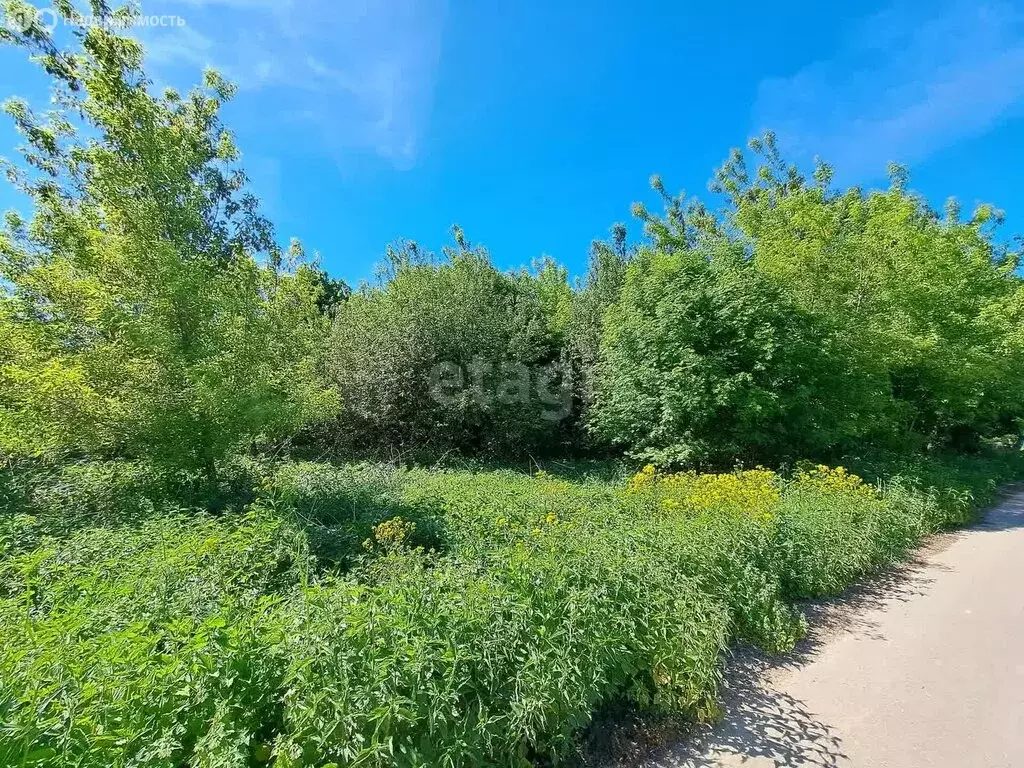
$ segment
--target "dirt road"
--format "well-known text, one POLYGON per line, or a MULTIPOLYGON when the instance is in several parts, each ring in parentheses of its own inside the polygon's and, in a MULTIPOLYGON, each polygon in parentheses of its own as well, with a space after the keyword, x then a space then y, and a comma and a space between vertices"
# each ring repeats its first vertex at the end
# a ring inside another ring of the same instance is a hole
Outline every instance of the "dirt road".
POLYGON ((937 537, 908 566, 813 612, 811 634, 792 655, 780 661, 750 656, 736 658, 728 674, 729 686, 724 692, 725 717, 719 724, 643 763, 647 766, 743 766, 753 768, 780 766, 854 766, 862 768, 1024 768, 1024 491, 1011 496, 989 512, 984 523, 968 531, 937 537))

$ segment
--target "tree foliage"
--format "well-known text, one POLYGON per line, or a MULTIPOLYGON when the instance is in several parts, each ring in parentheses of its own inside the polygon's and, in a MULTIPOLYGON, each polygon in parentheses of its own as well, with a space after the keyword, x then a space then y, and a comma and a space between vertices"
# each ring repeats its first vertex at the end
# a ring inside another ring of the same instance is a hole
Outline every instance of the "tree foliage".
MULTIPOLYGON (((573 375, 575 400, 574 405, 581 424, 588 420, 593 403, 596 365, 600 357, 600 344, 608 310, 617 302, 621 293, 627 268, 634 255, 633 248, 627 245, 627 229, 622 223, 612 226, 610 241, 596 241, 592 244, 586 274, 572 297, 568 327, 562 356, 573 375)), ((587 435, 581 431, 577 439, 586 441, 587 435)))
POLYGON ((889 189, 867 193, 856 187, 842 191, 831 190, 832 169, 819 162, 810 184, 780 157, 772 134, 750 144, 759 163, 756 173, 748 175, 742 156, 736 155, 718 174, 719 185, 730 199, 728 222, 752 248, 755 266, 785 290, 799 307, 814 315, 853 363, 851 373, 864 395, 853 407, 874 413, 891 435, 941 445, 1011 430, 1024 405, 1019 349, 1013 340, 1014 310, 1023 285, 1016 273, 1017 255, 994 242, 994 228, 1002 216, 990 206, 980 206, 970 219, 962 220, 955 200, 941 217, 919 196, 907 191, 908 173, 898 166, 891 167, 889 189))
POLYGON ((598 434, 657 464, 731 463, 742 458, 778 458, 792 452, 807 454, 821 448, 821 442, 834 438, 830 404, 826 398, 832 372, 815 325, 728 243, 666 253, 656 249, 642 249, 626 272, 622 295, 606 317, 592 423, 598 434))
MULTIPOLYGON (((143 53, 137 42, 116 34, 112 24, 78 28, 71 50, 59 50, 45 30, 5 31, 5 39, 30 49, 54 81, 54 111, 41 116, 17 98, 5 106, 25 140, 22 164, 7 163, 7 176, 32 202, 34 214, 29 222, 10 212, 0 249, 0 451, 35 454, 68 451, 150 457, 177 465, 211 468, 227 450, 257 439, 285 437, 333 404, 333 393, 321 383, 317 368, 325 322, 317 303, 323 295, 321 273, 281 252, 237 164, 238 152, 217 114, 233 88, 212 72, 203 86, 184 96, 169 90, 156 96, 142 69, 143 53)), ((70 25, 78 18, 70 5, 59 8, 70 25)), ((93 12, 111 15, 100 2, 93 12)))
POLYGON ((456 244, 437 259, 410 242, 390 249, 377 285, 364 286, 337 310, 330 346, 330 376, 345 403, 333 434, 347 450, 354 447, 481 451, 487 454, 533 450, 556 439, 564 412, 561 376, 556 365, 572 298, 564 270, 549 261, 541 262, 533 272, 504 273, 494 268, 486 251, 470 245, 456 228, 456 244))
MULTIPOLYGON (((89 25, 63 0, 61 30, 77 29, 66 51, 37 23, 4 27, 0 38, 32 52, 54 84, 53 110, 41 115, 17 98, 5 107, 26 140, 21 161, 3 165, 8 178, 33 204, 31 220, 8 213, 0 247, 0 451, 11 454, 77 453, 145 458, 211 472, 224 454, 259 442, 312 434, 327 448, 375 452, 414 449, 512 455, 616 449, 674 464, 763 461, 881 447, 905 450, 975 447, 982 438, 1017 431, 1024 412, 1024 296, 1016 254, 997 243, 998 212, 985 205, 965 219, 953 202, 941 216, 908 189, 907 171, 893 166, 888 190, 836 189, 832 168, 819 162, 808 177, 782 159, 773 134, 751 142, 751 154, 735 151, 712 182, 725 207, 717 212, 697 198, 671 197, 658 176, 651 183, 666 207, 658 216, 637 204, 644 239, 632 243, 623 224, 591 249, 587 273, 574 283, 563 265, 544 257, 527 269, 501 271, 456 228, 455 244, 436 259, 409 242, 389 250, 378 281, 355 292, 305 257, 298 242, 282 251, 239 166, 239 153, 218 115, 234 89, 214 72, 193 93, 153 93, 139 43, 116 33, 132 16, 94 0, 89 25)), ((6 13, 32 20, 22 0, 5 0, 6 13)))
POLYGON ((749 173, 744 154, 736 150, 716 176, 712 189, 725 195, 727 207, 721 215, 712 214, 700 201, 668 196, 657 176, 652 184, 665 200, 665 215, 657 216, 637 205, 649 245, 627 272, 622 294, 606 316, 597 370, 598 396, 591 423, 596 432, 636 454, 672 463, 826 455, 874 447, 907 450, 976 447, 980 438, 1017 431, 1024 408, 1020 331, 1022 282, 1016 272, 1018 257, 993 239, 999 214, 986 205, 964 222, 952 201, 944 218, 907 189, 907 172, 893 166, 890 187, 885 191, 831 190, 833 170, 819 162, 810 181, 781 158, 772 134, 750 143, 758 168, 749 173))

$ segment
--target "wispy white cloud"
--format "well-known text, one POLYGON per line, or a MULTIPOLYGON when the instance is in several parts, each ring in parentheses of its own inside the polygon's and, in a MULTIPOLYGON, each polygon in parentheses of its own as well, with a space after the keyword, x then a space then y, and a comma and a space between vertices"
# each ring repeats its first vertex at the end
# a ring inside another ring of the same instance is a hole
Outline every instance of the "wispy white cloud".
POLYGON ((175 27, 140 28, 137 35, 142 38, 146 48, 148 62, 160 67, 184 64, 199 70, 212 65, 215 53, 214 40, 189 26, 175 27))
POLYGON ((266 120, 305 121, 327 151, 336 155, 368 149, 403 167, 414 162, 420 138, 429 118, 441 48, 446 0, 146 0, 143 7, 145 14, 176 13, 186 21, 185 27, 144 30, 142 35, 152 62, 162 68, 214 66, 261 102, 266 120))
POLYGON ((999 120, 1024 105, 1024 12, 1019 5, 997 2, 941 1, 929 4, 916 2, 893 6, 858 25, 831 58, 810 65, 791 75, 761 81, 754 110, 755 132, 770 128, 778 133, 783 148, 803 161, 818 153, 849 177, 863 179, 879 176, 889 162, 914 163, 964 137, 982 134, 999 120))

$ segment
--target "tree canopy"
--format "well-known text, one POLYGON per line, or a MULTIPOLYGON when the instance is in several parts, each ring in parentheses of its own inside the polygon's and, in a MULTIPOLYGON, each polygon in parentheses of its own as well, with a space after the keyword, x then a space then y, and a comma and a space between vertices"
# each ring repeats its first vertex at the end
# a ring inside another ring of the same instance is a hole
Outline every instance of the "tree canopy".
MULTIPOLYGON (((335 397, 318 372, 327 322, 318 305, 324 294, 321 272, 280 249, 237 163, 239 154, 218 113, 234 89, 214 72, 207 73, 203 86, 184 96, 169 89, 158 96, 144 73, 142 48, 109 26, 93 24, 77 28, 69 50, 60 50, 45 29, 5 30, 5 39, 29 49, 54 82, 53 110, 41 116, 19 98, 4 105, 25 140, 21 163, 6 163, 7 178, 31 200, 34 214, 29 221, 9 212, 0 248, 0 449, 16 453, 79 452, 150 457, 180 465, 211 469, 226 452, 255 440, 282 438, 334 407, 335 397)), ((76 11, 61 3, 60 12, 73 24, 76 11)), ((93 11, 111 15, 101 3, 93 11)))
MULTIPOLYGON (((552 258, 518 260, 533 267, 502 271, 456 227, 454 244, 436 258, 405 242, 389 249, 377 282, 353 291, 305 257, 300 243, 283 249, 248 185, 232 135, 219 118, 235 89, 212 71, 192 93, 154 92, 139 43, 117 32, 132 12, 93 2, 91 13, 109 23, 84 24, 71 2, 56 5, 73 34, 66 49, 38 24, 5 27, 0 38, 29 51, 53 83, 52 109, 42 114, 15 97, 5 107, 25 141, 20 161, 4 164, 6 177, 31 200, 31 218, 8 212, 0 242, 0 451, 13 454, 96 454, 146 458, 212 473, 229 452, 298 437, 331 452, 418 450, 509 455, 622 451, 672 465, 774 460, 881 448, 904 450, 974 449, 983 438, 1017 432, 1024 412, 1023 296, 1017 255, 994 236, 1001 215, 982 205, 967 219, 952 201, 941 215, 911 191, 907 171, 894 165, 887 190, 835 189, 833 169, 820 162, 807 175, 782 158, 772 133, 733 153, 714 177, 712 190, 723 205, 668 194, 660 177, 652 180, 666 207, 660 215, 635 205, 644 236, 631 240, 625 225, 614 225, 610 240, 593 244, 587 273, 576 281, 552 258)), ((22 0, 7 0, 7 13, 24 11, 22 0)))

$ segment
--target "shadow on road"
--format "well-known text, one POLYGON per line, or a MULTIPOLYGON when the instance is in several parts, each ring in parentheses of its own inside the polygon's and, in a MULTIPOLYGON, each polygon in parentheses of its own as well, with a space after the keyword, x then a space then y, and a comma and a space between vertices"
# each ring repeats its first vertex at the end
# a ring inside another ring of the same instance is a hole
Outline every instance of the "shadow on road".
MULTIPOLYGON (((988 513, 986 517, 975 529, 983 531, 1004 531, 1024 527, 1024 494, 1018 494, 1004 499, 988 513)), ((1024 488, 1017 487, 1016 491, 1024 490, 1024 488)))
POLYGON ((936 557, 968 532, 992 532, 1024 528, 1024 487, 1017 487, 1014 495, 1007 494, 979 523, 966 531, 941 534, 929 538, 910 560, 863 581, 834 598, 803 604, 810 631, 790 654, 771 657, 751 647, 739 647, 726 665, 721 694, 723 718, 715 724, 675 726, 675 732, 660 722, 646 732, 643 723, 632 722, 622 733, 604 735, 614 758, 597 762, 605 768, 640 766, 647 768, 695 768, 715 766, 743 766, 747 768, 772 768, 798 766, 833 768, 849 765, 840 733, 806 704, 786 691, 786 675, 814 661, 826 644, 844 636, 885 641, 879 619, 890 607, 927 595, 939 574, 952 569, 936 557))
POLYGON ((649 768, 696 768, 700 766, 743 766, 747 768, 790 766, 833 768, 845 764, 842 740, 833 727, 808 708, 804 702, 773 687, 773 677, 780 671, 799 668, 811 662, 828 640, 846 633, 879 639, 879 626, 870 616, 896 602, 905 602, 926 593, 934 580, 928 572, 944 566, 926 561, 927 553, 947 546, 954 535, 936 537, 914 558, 854 587, 835 598, 808 603, 802 606, 810 626, 808 634, 791 653, 771 657, 751 647, 739 647, 727 664, 721 694, 724 718, 712 725, 692 726, 688 737, 669 747, 633 751, 606 766, 645 766, 649 768), (704 756, 714 754, 714 763, 704 756))

